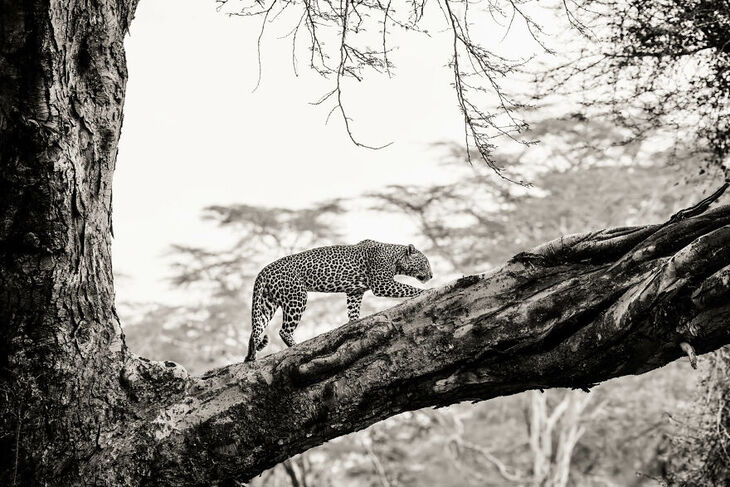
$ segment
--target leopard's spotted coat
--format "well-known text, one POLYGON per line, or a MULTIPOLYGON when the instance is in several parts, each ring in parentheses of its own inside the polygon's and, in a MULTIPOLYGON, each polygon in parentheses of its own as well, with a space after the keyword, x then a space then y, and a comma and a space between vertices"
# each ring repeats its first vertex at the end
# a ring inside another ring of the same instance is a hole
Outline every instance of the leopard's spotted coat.
POLYGON ((371 289, 374 295, 388 297, 411 297, 420 294, 424 290, 393 280, 394 275, 409 275, 424 282, 432 277, 429 260, 412 245, 387 244, 371 240, 365 240, 355 245, 340 245, 316 248, 282 258, 264 267, 255 280, 252 305, 252 329, 246 361, 254 361, 256 352, 261 350, 268 344, 268 338, 263 332, 277 309, 281 307, 283 311, 283 323, 279 334, 288 346, 295 345, 292 334, 297 326, 306 307, 308 291, 336 293, 346 293, 348 316, 350 321, 358 319, 363 293, 371 289))

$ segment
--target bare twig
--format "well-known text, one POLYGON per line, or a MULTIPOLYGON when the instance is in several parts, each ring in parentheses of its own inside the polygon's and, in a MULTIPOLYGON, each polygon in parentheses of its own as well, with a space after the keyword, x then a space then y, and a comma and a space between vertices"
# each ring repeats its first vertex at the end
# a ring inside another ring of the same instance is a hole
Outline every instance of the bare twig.
MULTIPOLYGON (((243 8, 234 8, 232 0, 217 0, 219 9, 232 16, 246 17, 263 16, 257 42, 258 75, 255 90, 260 86, 262 73, 261 48, 266 25, 281 15, 283 11, 293 5, 301 5, 302 11, 297 22, 285 37, 292 36, 292 65, 297 76, 297 42, 299 30, 303 24, 309 34, 310 67, 324 77, 333 79, 334 86, 314 105, 318 105, 336 94, 334 108, 328 112, 326 122, 333 113, 338 113, 343 120, 348 137, 356 146, 371 149, 381 149, 391 144, 375 145, 365 144, 356 136, 344 102, 345 78, 363 80, 368 69, 393 77, 388 40, 393 28, 428 35, 423 25, 427 0, 408 0, 405 8, 393 4, 392 0, 341 0, 337 3, 332 0, 281 0, 244 2, 243 8), (378 29, 380 45, 376 48, 367 47, 367 37, 360 36, 370 29, 378 29), (328 37, 334 32, 338 32, 338 42, 332 42, 328 37), (331 62, 337 45, 336 66, 331 62)), ((524 106, 510 98, 501 87, 498 79, 507 76, 525 61, 510 61, 485 48, 474 41, 469 30, 470 20, 479 10, 474 7, 480 5, 489 12, 509 19, 505 35, 509 32, 515 19, 521 19, 537 44, 549 53, 541 26, 528 15, 522 3, 514 0, 479 0, 474 3, 455 0, 438 0, 454 38, 452 67, 458 103, 463 115, 465 141, 500 177, 519 184, 525 183, 508 178, 492 157, 495 139, 501 137, 524 144, 532 143, 521 136, 527 125, 514 114, 524 106), (478 99, 486 94, 494 95, 497 103, 495 109, 486 109, 478 99), (453 10, 458 2, 459 13, 453 10)), ((471 164, 470 151, 466 151, 467 158, 471 164)))

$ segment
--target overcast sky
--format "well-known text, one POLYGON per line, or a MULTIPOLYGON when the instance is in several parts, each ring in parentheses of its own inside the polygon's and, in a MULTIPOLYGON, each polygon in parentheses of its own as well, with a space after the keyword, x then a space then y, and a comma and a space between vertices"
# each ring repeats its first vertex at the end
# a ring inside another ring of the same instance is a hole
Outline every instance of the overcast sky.
MULTIPOLYGON (((172 294, 164 278, 169 272, 164 254, 171 243, 215 245, 221 234, 198 218, 205 205, 237 203, 298 207, 329 198, 353 196, 389 184, 420 184, 443 181, 452 176, 440 163, 444 151, 433 147, 434 142, 462 142, 464 135, 448 68, 449 44, 439 12, 432 12, 433 36, 401 35, 394 41, 401 46, 391 57, 398 63, 394 79, 373 77, 362 83, 347 83, 345 100, 356 136, 371 145, 393 142, 387 149, 375 151, 355 147, 346 136, 341 119, 334 116, 325 124, 331 105, 315 106, 310 104, 331 89, 331 81, 320 78, 306 67, 306 46, 302 45, 297 78, 292 67, 291 40, 279 38, 291 30, 293 18, 283 17, 267 28, 262 49, 262 76, 259 88, 252 93, 257 81, 256 41, 261 20, 227 16, 217 11, 213 0, 151 0, 141 1, 126 44, 129 74, 123 126, 114 185, 114 270, 126 277, 118 279, 117 300, 163 300, 172 294)), ((366 237, 389 241, 408 241, 412 228, 387 221, 348 222, 347 228, 353 242, 366 237)), ((516 27, 518 50, 523 43, 516 27)))

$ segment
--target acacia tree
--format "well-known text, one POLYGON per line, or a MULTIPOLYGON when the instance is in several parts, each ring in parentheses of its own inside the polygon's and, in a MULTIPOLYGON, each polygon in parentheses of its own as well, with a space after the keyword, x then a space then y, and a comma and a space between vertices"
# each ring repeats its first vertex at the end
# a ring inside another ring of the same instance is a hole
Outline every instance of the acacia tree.
MULTIPOLYGON (((0 479, 6 485, 192 485, 233 484, 312 446, 406 410, 489 398, 535 388, 566 387, 586 388, 610 377, 645 372, 687 354, 703 353, 729 342, 730 206, 705 211, 711 200, 660 225, 613 229, 566 237, 519 255, 493 274, 468 276, 398 306, 350 324, 254 364, 234 364, 191 378, 177 363, 139 358, 127 349, 115 310, 111 265, 111 181, 121 125, 126 75, 123 41, 136 7, 137 0, 43 1, 1 2, 0 183, 0 322, 2 416, 0 434, 3 451, 0 479)), ((456 42, 463 42, 463 25, 449 12, 456 42)), ((348 33, 352 3, 346 1, 339 14, 348 33)))
POLYGON ((563 53, 563 61, 540 73, 537 77, 547 91, 569 93, 582 102, 581 114, 593 117, 608 116, 611 120, 632 131, 625 143, 659 129, 674 134, 675 146, 704 155, 702 173, 708 169, 721 170, 726 178, 730 178, 730 165, 727 158, 730 153, 730 57, 730 2, 726 0, 659 0, 651 3, 638 0, 568 0, 567 17, 581 35, 591 41, 587 43, 575 42, 576 50, 563 53))

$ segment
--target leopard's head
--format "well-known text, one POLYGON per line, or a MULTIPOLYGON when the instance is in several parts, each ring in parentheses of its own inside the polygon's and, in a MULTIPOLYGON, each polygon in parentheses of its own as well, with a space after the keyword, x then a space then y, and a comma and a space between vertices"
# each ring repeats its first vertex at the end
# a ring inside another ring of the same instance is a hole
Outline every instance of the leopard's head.
POLYGON ((396 274, 411 276, 423 282, 427 281, 433 277, 429 262, 425 255, 411 244, 407 246, 405 253, 400 256, 396 263, 396 274))

